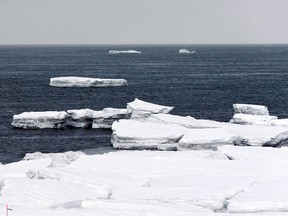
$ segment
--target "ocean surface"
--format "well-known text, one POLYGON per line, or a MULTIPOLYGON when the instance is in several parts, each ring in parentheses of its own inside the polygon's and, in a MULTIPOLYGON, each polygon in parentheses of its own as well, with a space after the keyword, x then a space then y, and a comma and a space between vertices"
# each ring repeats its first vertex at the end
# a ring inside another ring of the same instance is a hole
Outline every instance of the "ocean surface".
POLYGON ((272 115, 276 115, 281 118, 288 117, 288 46, 281 45, 273 46, 244 46, 240 45, 228 46, 183 45, 181 46, 0 46, 0 163, 8 163, 20 160, 24 157, 25 153, 38 151, 43 152, 59 152, 104 147, 110 147, 110 138, 111 134, 110 130, 80 129, 52 130, 27 130, 15 129, 11 125, 13 115, 28 111, 57 111, 86 108, 101 110, 106 107, 125 108, 127 102, 133 101, 135 97, 146 101, 175 107, 172 113, 179 115, 190 115, 197 118, 211 119, 222 121, 229 121, 233 114, 232 103, 249 103, 267 105, 272 115), (49 86, 49 78, 59 76, 76 76, 106 78, 125 78, 128 82, 128 86, 124 87, 96 88, 57 88, 49 86), (120 54, 112 55, 107 53, 111 50, 124 50, 133 49, 141 51, 141 54, 120 54), (177 54, 180 48, 197 51, 193 54, 177 54))

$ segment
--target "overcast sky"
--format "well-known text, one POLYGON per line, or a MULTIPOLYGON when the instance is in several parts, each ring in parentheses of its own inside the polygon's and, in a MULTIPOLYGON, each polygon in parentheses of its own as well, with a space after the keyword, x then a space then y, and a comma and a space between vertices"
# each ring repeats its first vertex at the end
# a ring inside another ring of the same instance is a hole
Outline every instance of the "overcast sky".
POLYGON ((247 44, 260 43, 288 43, 288 0, 0 0, 0 44, 200 44, 218 44, 243 43, 247 44))

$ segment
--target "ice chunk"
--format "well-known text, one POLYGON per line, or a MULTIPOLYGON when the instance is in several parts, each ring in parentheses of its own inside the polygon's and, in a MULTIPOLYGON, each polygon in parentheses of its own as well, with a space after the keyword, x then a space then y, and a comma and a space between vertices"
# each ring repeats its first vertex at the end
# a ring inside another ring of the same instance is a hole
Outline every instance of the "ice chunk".
POLYGON ((240 124, 245 125, 262 125, 271 126, 272 124, 271 120, 274 120, 278 118, 275 116, 264 115, 260 115, 244 114, 238 113, 237 115, 236 113, 230 121, 230 123, 240 124))
POLYGON ((123 86, 127 85, 127 81, 124 79, 105 79, 97 78, 77 77, 56 77, 54 78, 50 78, 50 86, 57 87, 102 87, 119 86, 123 86))
POLYGON ((288 131, 284 131, 286 132, 283 132, 279 134, 275 137, 271 138, 270 140, 263 144, 263 146, 269 146, 276 147, 287 146, 288 144, 288 131))
POLYGON ((67 113, 63 111, 59 112, 55 111, 47 111, 45 112, 25 112, 18 115, 14 115, 13 118, 12 126, 17 127, 15 128, 32 129, 40 129, 49 128, 60 129, 64 127, 65 127, 66 123, 67 113))
POLYGON ((178 52, 182 54, 186 54, 195 53, 195 51, 190 51, 186 49, 180 49, 178 52))
POLYGON ((127 103, 127 108, 128 112, 132 113, 136 111, 139 112, 148 112, 156 114, 159 113, 169 113, 174 107, 165 106, 151 103, 140 100, 136 98, 135 99, 133 102, 127 103))
POLYGON ((113 132, 112 137, 112 143, 114 148, 125 149, 157 149, 159 145, 168 144, 175 144, 181 139, 185 132, 186 128, 175 125, 171 125, 155 123, 151 122, 142 122, 138 120, 122 120, 113 123, 112 128, 113 132))
POLYGON ((88 109, 81 109, 79 110, 67 110, 67 126, 73 127, 84 128, 91 128, 92 126, 93 118, 93 114, 94 110, 88 109))
POLYGON ((233 104, 234 113, 236 114, 239 113, 245 114, 258 115, 268 116, 269 114, 268 108, 265 106, 260 105, 244 104, 233 104))
POLYGON ((111 50, 110 49, 109 54, 140 54, 141 52, 140 51, 132 50, 111 50))
POLYGON ((191 129, 186 132, 184 136, 179 142, 179 147, 184 148, 196 148, 194 149, 202 148, 200 149, 214 147, 220 145, 228 144, 232 144, 234 135, 226 132, 223 129, 219 128, 209 128, 205 129, 191 129))
POLYGON ((94 111, 93 114, 93 123, 92 128, 111 128, 112 125, 114 121, 121 119, 125 119, 130 117, 130 113, 127 112, 127 109, 120 109, 110 108, 106 108, 101 111, 94 111))

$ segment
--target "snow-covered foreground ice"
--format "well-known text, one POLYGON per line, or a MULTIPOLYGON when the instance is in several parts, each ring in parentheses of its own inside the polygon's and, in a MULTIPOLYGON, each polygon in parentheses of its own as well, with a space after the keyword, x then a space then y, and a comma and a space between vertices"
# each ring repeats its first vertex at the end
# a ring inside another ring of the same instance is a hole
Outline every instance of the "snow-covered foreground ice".
POLYGON ((82 215, 188 215, 202 216, 221 215, 227 216, 231 213, 236 216, 285 215, 288 210, 287 202, 288 198, 288 165, 287 148, 272 149, 274 148, 223 146, 217 151, 210 150, 169 152, 161 151, 119 151, 102 154, 87 155, 77 152, 50 154, 31 154, 23 161, 0 166, 0 206, 4 209, 6 202, 12 210, 11 215, 31 216, 42 215, 67 215, 71 216, 82 215), (51 166, 52 161, 62 161, 51 166))
POLYGON ((54 78, 50 78, 50 86, 57 87, 102 87, 119 86, 123 86, 127 85, 127 81, 124 79, 107 79, 97 78, 77 77, 56 77, 54 78))
POLYGON ((110 49, 109 54, 139 54, 142 52, 135 50, 111 50, 110 49))

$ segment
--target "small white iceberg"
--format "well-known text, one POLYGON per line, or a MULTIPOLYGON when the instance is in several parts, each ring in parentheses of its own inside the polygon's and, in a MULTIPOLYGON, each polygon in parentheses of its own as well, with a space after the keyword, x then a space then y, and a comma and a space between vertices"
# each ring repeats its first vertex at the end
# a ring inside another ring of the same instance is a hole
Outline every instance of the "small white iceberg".
POLYGON ((124 79, 105 79, 97 78, 77 77, 56 77, 54 78, 50 78, 50 86, 57 87, 101 87, 120 86, 125 86, 127 85, 127 81, 124 79))
POLYGON ((140 54, 141 52, 140 51, 132 50, 111 50, 110 49, 109 54, 140 54))
POLYGON ((195 51, 190 51, 186 49, 180 49, 178 52, 182 54, 189 54, 197 52, 195 51))

